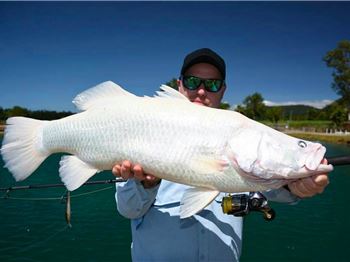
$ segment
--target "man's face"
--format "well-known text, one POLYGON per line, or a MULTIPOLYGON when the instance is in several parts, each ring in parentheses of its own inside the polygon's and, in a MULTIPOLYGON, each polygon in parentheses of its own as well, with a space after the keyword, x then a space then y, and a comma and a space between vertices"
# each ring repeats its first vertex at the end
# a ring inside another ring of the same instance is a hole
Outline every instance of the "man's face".
MULTIPOLYGON (((212 92, 208 92, 204 87, 203 82, 198 89, 192 91, 183 86, 182 80, 178 80, 179 92, 188 97, 190 101, 199 105, 209 106, 210 107, 217 108, 219 107, 226 88, 224 83, 222 87, 219 92, 214 93, 212 92)), ((184 74, 186 76, 194 76, 205 79, 222 79, 221 75, 217 68, 211 64, 203 63, 199 63, 190 67, 184 74)))

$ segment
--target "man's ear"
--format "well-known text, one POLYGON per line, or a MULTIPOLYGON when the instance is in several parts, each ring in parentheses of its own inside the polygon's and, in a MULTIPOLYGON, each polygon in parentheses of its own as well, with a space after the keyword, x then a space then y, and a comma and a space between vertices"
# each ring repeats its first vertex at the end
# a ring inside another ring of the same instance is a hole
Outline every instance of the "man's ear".
POLYGON ((223 93, 225 93, 226 89, 226 83, 223 83, 222 90, 223 88, 223 93))
POLYGON ((224 83, 222 87, 222 90, 220 99, 221 101, 225 93, 226 89, 226 84, 224 83))
POLYGON ((182 85, 181 84, 181 80, 179 79, 177 79, 177 85, 178 91, 182 92, 183 91, 183 87, 181 87, 182 85))

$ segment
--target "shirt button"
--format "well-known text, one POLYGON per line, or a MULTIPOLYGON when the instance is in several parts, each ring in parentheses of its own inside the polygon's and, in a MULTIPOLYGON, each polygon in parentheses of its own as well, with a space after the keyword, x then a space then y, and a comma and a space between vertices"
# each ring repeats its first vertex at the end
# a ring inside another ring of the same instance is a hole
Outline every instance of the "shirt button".
POLYGON ((201 233, 204 234, 205 232, 205 230, 203 229, 201 229, 201 233))
POLYGON ((200 260, 204 260, 205 256, 203 254, 201 255, 200 256, 200 260))

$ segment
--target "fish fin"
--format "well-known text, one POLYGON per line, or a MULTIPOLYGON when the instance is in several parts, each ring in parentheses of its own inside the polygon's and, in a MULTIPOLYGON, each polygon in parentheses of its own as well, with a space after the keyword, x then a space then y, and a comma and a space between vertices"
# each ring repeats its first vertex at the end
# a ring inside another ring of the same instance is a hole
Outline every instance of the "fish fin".
POLYGON ((180 213, 180 218, 186 218, 191 216, 197 213, 203 209, 207 206, 218 196, 219 192, 219 191, 211 189, 205 188, 191 188, 186 190, 181 200, 180 213))
POLYGON ((33 173, 38 167, 51 153, 44 150, 41 143, 42 137, 42 126, 48 121, 44 121, 22 117, 12 117, 7 119, 4 133, 4 137, 1 149, 1 154, 5 163, 5 167, 9 169, 16 181, 20 181, 25 179, 33 173))
POLYGON ((202 155, 198 157, 194 157, 190 162, 190 168, 197 173, 202 174, 209 174, 221 172, 226 168, 228 167, 229 163, 228 161, 219 156, 215 155, 202 155))
POLYGON ((83 184, 91 177, 96 173, 101 171, 94 167, 84 162, 75 156, 62 156, 60 163, 59 174, 63 183, 64 183, 68 190, 72 191, 78 188, 83 184))
POLYGON ((116 101, 115 100, 116 97, 125 96, 136 96, 133 94, 128 92, 118 85, 111 81, 106 81, 94 87, 88 89, 77 95, 72 101, 79 110, 87 110, 96 106, 100 105, 104 105, 108 102, 116 101))
POLYGON ((189 99, 178 91, 173 88, 170 87, 166 85, 161 85, 160 87, 161 91, 156 91, 157 95, 156 97, 167 98, 173 98, 185 100, 190 102, 189 99))

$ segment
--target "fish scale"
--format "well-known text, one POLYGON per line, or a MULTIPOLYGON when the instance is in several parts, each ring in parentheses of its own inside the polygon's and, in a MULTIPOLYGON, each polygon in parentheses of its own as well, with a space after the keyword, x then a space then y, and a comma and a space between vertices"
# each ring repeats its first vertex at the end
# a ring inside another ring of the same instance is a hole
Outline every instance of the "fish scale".
POLYGON ((1 151, 6 166, 18 181, 25 179, 52 153, 63 152, 71 155, 62 157, 59 171, 61 179, 70 191, 78 188, 92 176, 103 170, 108 170, 125 160, 140 164, 146 173, 152 174, 160 178, 193 186, 183 195, 181 214, 182 218, 193 215, 211 202, 220 191, 229 193, 262 190, 279 187, 298 178, 332 170, 331 165, 320 164, 326 150, 321 144, 304 141, 301 149, 299 140, 288 136, 252 120, 236 112, 199 106, 189 102, 187 98, 169 87, 162 86, 163 92, 154 98, 134 96, 112 82, 105 82, 95 87, 87 90, 77 96, 73 101, 82 112, 62 119, 51 121, 42 121, 19 117, 8 119, 1 151))

